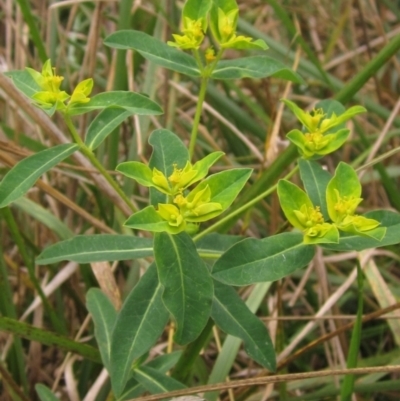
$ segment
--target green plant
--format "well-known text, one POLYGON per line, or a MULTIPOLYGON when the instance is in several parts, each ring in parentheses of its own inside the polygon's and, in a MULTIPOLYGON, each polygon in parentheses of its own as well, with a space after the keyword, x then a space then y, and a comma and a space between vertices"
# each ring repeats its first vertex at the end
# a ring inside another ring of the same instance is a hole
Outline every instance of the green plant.
MULTIPOLYGON (((306 113, 288 99, 282 100, 303 124, 303 131, 293 130, 286 136, 300 151, 298 166, 305 191, 285 179, 244 205, 244 210, 276 188, 285 217, 298 230, 269 236, 261 240, 214 234, 206 235, 200 224, 217 217, 229 209, 252 174, 251 168, 234 168, 210 175, 209 170, 223 156, 223 152, 213 152, 194 162, 197 135, 208 81, 274 76, 300 83, 302 79, 281 63, 263 55, 223 60, 225 49, 267 49, 265 42, 236 34, 239 8, 235 0, 203 1, 187 0, 182 13, 182 35, 173 35, 175 41, 166 44, 140 31, 118 31, 104 41, 108 46, 119 49, 132 49, 158 65, 200 80, 198 101, 188 148, 171 130, 158 129, 148 138, 153 151, 148 164, 132 161, 120 163, 115 170, 149 189, 149 205, 139 210, 96 157, 94 151, 121 122, 131 115, 158 115, 162 112, 159 106, 144 95, 124 91, 106 92, 90 97, 93 84, 91 79, 81 81, 70 95, 61 89, 62 77, 57 76, 49 61, 45 62, 41 73, 30 69, 10 73, 16 86, 50 117, 57 111, 62 115, 74 142, 47 149, 23 160, 7 173, 0 184, 0 207, 5 208, 25 194, 42 174, 78 150, 85 155, 120 196, 133 213, 123 224, 129 229, 154 232, 153 238, 119 234, 78 236, 48 247, 36 259, 37 264, 52 264, 66 259, 83 263, 154 257, 154 261, 125 300, 121 310, 116 311, 108 297, 96 288, 87 293, 87 307, 94 321, 96 338, 103 363, 111 378, 112 390, 116 400, 131 398, 145 391, 156 393, 184 388, 195 357, 206 341, 214 323, 224 331, 243 340, 247 352, 252 359, 270 371, 276 368, 274 348, 264 325, 248 308, 232 287, 279 280, 312 261, 317 245, 333 250, 361 250, 400 242, 397 220, 392 212, 376 211, 361 216, 354 213, 361 200, 361 187, 355 169, 340 162, 333 176, 314 160, 337 150, 347 141, 350 131, 343 126, 346 121, 365 110, 361 105, 346 109, 338 102, 330 100, 321 103, 314 112, 306 113), (158 340, 170 319, 173 323, 174 342, 187 348, 180 356, 174 353, 146 362, 147 354, 158 340), (73 124, 73 116, 91 112, 100 109, 87 131, 83 142, 73 124), (216 50, 204 44, 209 27, 216 50), (191 56, 181 50, 191 50, 191 56), (165 374, 172 368, 172 376, 165 374)), ((37 390, 42 399, 51 399, 51 393, 40 385, 37 390)))

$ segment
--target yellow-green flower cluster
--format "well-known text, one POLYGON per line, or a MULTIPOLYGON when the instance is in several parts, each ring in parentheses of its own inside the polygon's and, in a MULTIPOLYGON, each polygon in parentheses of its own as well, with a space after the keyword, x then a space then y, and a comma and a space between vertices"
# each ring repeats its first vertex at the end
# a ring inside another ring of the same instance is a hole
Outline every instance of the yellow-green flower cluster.
POLYGON ((306 238, 322 238, 332 229, 331 224, 325 222, 319 206, 315 207, 311 207, 303 204, 299 210, 294 210, 294 213, 298 219, 302 226, 304 234, 306 238))
POLYGON ((355 213, 357 206, 362 202, 362 198, 350 196, 341 196, 338 190, 335 187, 333 198, 335 198, 333 206, 327 208, 332 220, 340 230, 353 233, 357 232, 360 233, 364 233, 374 229, 380 225, 378 221, 361 216, 355 213))
POLYGON ((184 168, 180 170, 175 164, 173 167, 173 172, 167 177, 160 171, 155 168, 153 170, 152 181, 155 187, 161 192, 167 194, 171 202, 167 204, 158 204, 158 208, 157 213, 172 227, 182 230, 186 229, 187 223, 197 223, 202 222, 214 217, 215 212, 222 210, 221 204, 214 202, 210 202, 211 198, 211 191, 208 185, 202 187, 198 186, 186 195, 185 193, 187 188, 199 179, 198 171, 188 161, 184 168))
MULTIPOLYGON (((187 0, 182 12, 182 34, 173 34, 174 42, 170 41, 168 45, 185 50, 197 50, 203 43, 208 26, 208 21, 210 22, 211 32, 214 38, 214 42, 217 43, 219 48, 224 49, 228 48, 245 49, 267 49, 266 43, 260 39, 253 41, 252 37, 248 37, 241 35, 237 35, 236 29, 237 27, 239 10, 236 3, 222 4, 217 5, 210 2, 208 8, 203 5, 199 2, 187 0)), ((212 61, 212 54, 209 50, 205 55, 205 59, 208 64, 212 61)))
POLYGON ((326 186, 325 194, 326 202, 319 198, 321 206, 314 205, 307 193, 295 185, 285 180, 281 180, 278 184, 278 194, 281 206, 286 217, 291 224, 303 232, 304 236, 304 242, 309 244, 326 243, 337 243, 339 239, 339 230, 357 235, 366 236, 381 240, 387 230, 383 227, 379 227, 379 221, 356 214, 356 210, 361 201, 361 186, 356 173, 352 167, 344 163, 339 163, 334 175, 326 186), (326 222, 320 206, 324 207, 325 219, 330 220, 326 222))
POLYGON ((292 130, 287 134, 287 138, 298 147, 299 151, 304 158, 309 159, 314 159, 333 152, 343 145, 349 136, 350 130, 343 128, 343 123, 358 114, 367 111, 361 106, 354 106, 337 116, 334 112, 328 117, 321 108, 308 112, 302 110, 294 103, 286 99, 282 100, 295 115, 302 124, 304 128, 304 132, 297 129, 292 130))
POLYGON ((194 49, 198 49, 202 43, 204 39, 204 35, 202 27, 203 25, 203 19, 201 18, 197 20, 191 20, 190 18, 184 17, 184 26, 182 30, 183 35, 174 34, 172 35, 175 41, 175 42, 170 41, 167 43, 171 46, 180 48, 185 50, 194 49))
POLYGON ((60 87, 64 77, 56 75, 55 69, 51 65, 51 61, 47 60, 43 65, 41 73, 31 68, 26 68, 40 89, 30 97, 32 98, 37 105, 45 110, 64 110, 75 104, 90 102, 89 96, 92 90, 93 84, 93 79, 86 79, 78 84, 71 95, 60 89, 60 87), (65 102, 69 99, 68 103, 65 102))

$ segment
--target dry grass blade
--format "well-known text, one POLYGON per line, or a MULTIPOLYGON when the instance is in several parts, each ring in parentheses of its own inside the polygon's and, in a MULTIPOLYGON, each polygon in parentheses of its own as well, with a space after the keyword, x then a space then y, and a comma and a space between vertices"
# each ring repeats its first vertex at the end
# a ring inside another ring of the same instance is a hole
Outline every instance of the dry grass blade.
POLYGON ((272 383, 279 383, 323 377, 332 376, 338 376, 351 374, 358 375, 381 372, 388 373, 396 373, 400 372, 400 366, 385 366, 381 367, 345 369, 330 370, 306 373, 286 374, 262 377, 258 378, 238 380, 227 383, 223 383, 194 387, 189 389, 173 391, 167 393, 159 394, 127 400, 128 401, 155 401, 171 397, 176 397, 206 392, 227 390, 236 388, 247 387, 272 383))

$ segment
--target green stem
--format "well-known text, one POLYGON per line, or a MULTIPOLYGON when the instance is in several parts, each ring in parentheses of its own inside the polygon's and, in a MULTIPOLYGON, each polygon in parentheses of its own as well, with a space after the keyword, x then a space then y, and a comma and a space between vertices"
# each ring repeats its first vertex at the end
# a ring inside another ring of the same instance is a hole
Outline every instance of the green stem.
POLYGON ((63 336, 51 332, 10 318, 0 316, 0 329, 32 341, 36 341, 49 346, 55 346, 69 352, 73 352, 93 361, 101 364, 101 359, 99 351, 95 348, 89 345, 80 343, 63 336))
POLYGON ((98 170, 113 188, 120 196, 130 208, 134 212, 138 210, 136 208, 131 201, 108 172, 97 159, 94 154, 86 145, 82 140, 79 135, 75 128, 69 115, 67 114, 63 114, 66 123, 75 142, 80 146, 80 150, 91 162, 98 170))
POLYGON ((189 148, 189 153, 190 159, 192 158, 197 138, 199 124, 201 116, 203 103, 204 103, 207 87, 208 79, 207 77, 203 77, 201 81, 201 85, 197 103, 196 111, 193 124, 190 141, 189 148))
POLYGON ((190 160, 193 156, 194 150, 197 138, 198 130, 199 125, 202 112, 203 105, 205 98, 209 78, 212 72, 221 58, 223 54, 224 50, 222 48, 218 53, 215 59, 212 63, 205 67, 204 67, 199 54, 197 50, 193 50, 193 54, 196 60, 202 75, 201 84, 197 104, 196 111, 193 124, 189 146, 189 152, 190 160))
POLYGON ((182 354, 180 358, 176 364, 172 373, 172 377, 179 381, 183 383, 187 383, 191 369, 199 354, 201 350, 209 339, 214 323, 212 319, 209 319, 207 324, 198 338, 193 342, 187 345, 182 354))
MULTIPOLYGON (((356 320, 353 328, 348 355, 347 364, 347 368, 349 369, 357 367, 357 363, 360 344, 361 338, 362 316, 363 312, 363 275, 360 264, 357 260, 357 273, 358 295, 358 304, 356 320)), ((341 401, 351 401, 352 395, 354 389, 355 375, 346 375, 343 380, 341 388, 341 401)))
MULTIPOLYGON (((200 233, 193 237, 193 241, 197 241, 209 233, 215 231, 219 227, 223 225, 234 217, 242 213, 275 191, 277 187, 277 183, 259 195, 255 197, 243 205, 222 218, 217 222, 200 233)), ((298 166, 294 167, 289 174, 285 175, 284 179, 288 179, 294 175, 298 170, 298 166)))

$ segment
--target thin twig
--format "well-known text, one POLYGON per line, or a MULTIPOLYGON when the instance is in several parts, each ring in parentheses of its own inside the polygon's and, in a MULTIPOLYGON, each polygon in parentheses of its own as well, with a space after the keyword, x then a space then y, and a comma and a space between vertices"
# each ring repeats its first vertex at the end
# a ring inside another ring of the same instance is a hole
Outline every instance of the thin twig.
POLYGON ((227 390, 229 389, 261 385, 272 383, 278 383, 309 379, 330 376, 353 374, 357 375, 375 373, 389 373, 400 372, 400 365, 394 366, 371 367, 365 368, 343 369, 328 370, 313 372, 301 373, 277 375, 254 378, 232 381, 228 383, 220 383, 195 387, 189 389, 179 390, 127 400, 130 401, 154 401, 172 397, 176 397, 206 392, 227 390))

